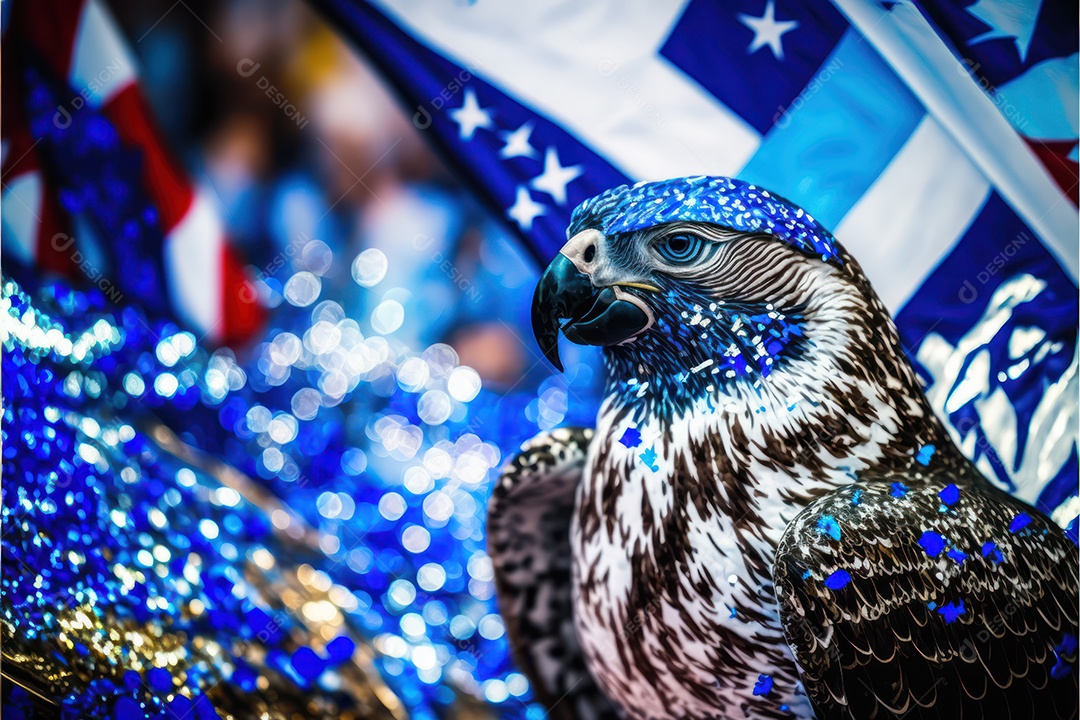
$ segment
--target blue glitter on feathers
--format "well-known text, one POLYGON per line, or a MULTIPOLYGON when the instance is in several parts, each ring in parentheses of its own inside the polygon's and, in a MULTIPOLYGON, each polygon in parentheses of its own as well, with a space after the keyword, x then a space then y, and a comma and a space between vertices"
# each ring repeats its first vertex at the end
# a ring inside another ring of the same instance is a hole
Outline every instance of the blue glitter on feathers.
POLYGON ((817 530, 820 534, 825 535, 836 541, 841 540, 841 530, 839 525, 831 515, 826 515, 819 518, 817 522, 817 530))
POLYGON ((1009 531, 1012 533, 1018 532, 1028 526, 1032 521, 1032 517, 1028 514, 1024 512, 1020 512, 1013 519, 1009 527, 1009 531))
POLYGON ((852 578, 848 571, 841 569, 833 572, 824 582, 825 586, 832 590, 838 590, 843 588, 850 583, 852 578))
POLYGON ((939 533, 927 530, 923 533, 918 541, 919 545, 923 548, 927 555, 934 558, 938 557, 947 545, 946 539, 939 533))
POLYGON ((764 189, 737 179, 718 176, 694 176, 613 188, 580 204, 574 211, 568 231, 568 238, 586 228, 596 228, 607 234, 628 233, 671 222, 700 222, 728 227, 740 232, 768 234, 804 252, 837 264, 841 262, 833 235, 802 209, 764 189))

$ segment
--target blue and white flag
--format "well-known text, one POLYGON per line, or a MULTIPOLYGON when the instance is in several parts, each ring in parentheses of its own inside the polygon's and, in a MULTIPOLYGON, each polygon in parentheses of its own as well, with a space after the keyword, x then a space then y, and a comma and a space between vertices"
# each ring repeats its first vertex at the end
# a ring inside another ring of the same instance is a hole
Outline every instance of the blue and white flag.
POLYGON ((542 264, 562 246, 571 210, 582 200, 621 183, 697 174, 738 176, 779 193, 814 214, 855 255, 897 320, 906 348, 926 381, 928 396, 962 449, 998 484, 1076 529, 1077 501, 1077 101, 1077 6, 1063 2, 980 0, 965 7, 940 0, 798 2, 794 0, 688 0, 657 3, 586 3, 564 0, 535 4, 433 0, 315 0, 315 4, 372 59, 405 100, 416 124, 496 213, 506 219, 542 264))

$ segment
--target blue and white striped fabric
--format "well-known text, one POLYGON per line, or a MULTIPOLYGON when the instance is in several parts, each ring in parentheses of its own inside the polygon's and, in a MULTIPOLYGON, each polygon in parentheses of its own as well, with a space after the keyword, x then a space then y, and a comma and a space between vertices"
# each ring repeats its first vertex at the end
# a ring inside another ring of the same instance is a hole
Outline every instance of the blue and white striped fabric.
POLYGON ((698 174, 736 176, 773 190, 808 210, 853 252, 896 317, 907 348, 924 376, 933 406, 950 424, 956 441, 990 478, 1067 525, 1077 517, 1077 235, 1077 7, 1071 3, 980 0, 966 7, 944 2, 833 0, 833 4, 775 0, 685 0, 656 3, 588 3, 560 0, 538 4, 431 0, 315 0, 315 4, 372 59, 405 99, 416 123, 487 203, 510 223, 542 264, 562 246, 571 211, 580 201, 620 183, 698 174))

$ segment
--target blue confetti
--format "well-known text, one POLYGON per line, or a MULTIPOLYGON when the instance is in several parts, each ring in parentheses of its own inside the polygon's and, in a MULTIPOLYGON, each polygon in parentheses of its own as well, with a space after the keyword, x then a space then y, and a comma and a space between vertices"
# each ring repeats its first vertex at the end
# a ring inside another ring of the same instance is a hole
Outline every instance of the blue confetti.
POLYGON ((1009 527, 1009 531, 1012 533, 1018 532, 1028 526, 1032 521, 1032 517, 1025 512, 1020 512, 1013 519, 1009 527))
POLYGON ((931 444, 921 447, 915 458, 916 462, 924 466, 928 466, 936 450, 935 446, 931 444))
POLYGON ((861 500, 863 491, 862 489, 856 489, 853 493, 851 499, 851 504, 857 506, 861 504, 861 500))
POLYGON ((619 440, 619 442, 628 448, 634 448, 641 444, 641 437, 640 432, 635 428, 631 427, 626 429, 619 440))
POLYGON ((811 578, 813 574, 811 570, 809 569, 808 569, 803 572, 801 579, 806 580, 811 578))
POLYGON ((729 619, 736 619, 738 615, 738 610, 734 607, 728 606, 729 610, 729 619))
POLYGON ((1051 669, 1051 676, 1055 679, 1059 680, 1063 679, 1069 675, 1072 669, 1072 664, 1075 660, 1075 654, 1077 650, 1077 637, 1071 633, 1066 632, 1063 636, 1062 641, 1054 647, 1056 661, 1054 665, 1051 669))
POLYGON ((958 564, 962 564, 967 558, 967 554, 958 549, 954 548, 948 551, 947 556, 958 564))
POLYGON ((990 557, 996 565, 997 564, 1003 562, 1004 558, 1002 552, 993 541, 987 541, 982 545, 981 552, 984 557, 990 557))
POLYGON ((951 506, 959 500, 959 488, 954 484, 950 484, 939 492, 938 496, 943 504, 947 506, 951 506))
POLYGON ((852 579, 850 574, 845 570, 841 569, 833 572, 824 582, 826 587, 833 590, 838 590, 844 588, 852 579))
POLYGON ((929 601, 927 605, 930 610, 935 610, 937 607, 937 603, 933 601, 929 601))
POLYGON ((936 611, 944 617, 946 624, 950 624, 966 613, 965 602, 961 599, 958 603, 949 603, 942 606, 936 611))
POLYGON ((927 555, 934 558, 938 557, 945 548, 947 544, 946 539, 940 534, 934 531, 927 530, 923 533, 917 543, 923 548, 927 555))
POLYGON ((771 691, 773 687, 773 680, 770 675, 764 674, 760 674, 752 692, 756 696, 767 696, 771 691))
POLYGON ((656 472, 660 469, 656 463, 657 455, 654 448, 650 447, 641 453, 639 456, 642 461, 651 471, 656 472))
POLYGON ((817 531, 821 534, 829 537, 836 541, 841 540, 841 528, 834 518, 830 515, 824 515, 817 520, 817 531))
POLYGON ((905 497, 909 489, 903 482, 893 482, 891 485, 890 494, 892 497, 899 498, 905 497))

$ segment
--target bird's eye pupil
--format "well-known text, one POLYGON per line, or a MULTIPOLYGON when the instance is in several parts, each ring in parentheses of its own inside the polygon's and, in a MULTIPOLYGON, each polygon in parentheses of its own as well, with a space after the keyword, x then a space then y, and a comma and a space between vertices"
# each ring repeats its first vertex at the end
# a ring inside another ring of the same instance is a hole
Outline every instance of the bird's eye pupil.
POLYGON ((677 264, 688 264, 698 260, 705 246, 704 242, 697 236, 685 234, 679 234, 664 238, 656 247, 657 251, 666 262, 677 264))

